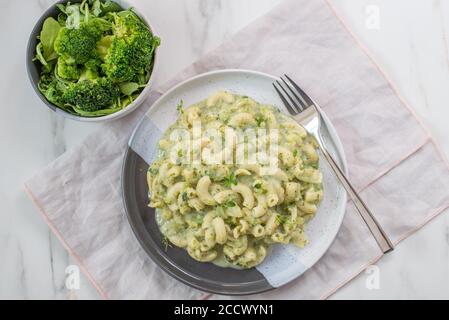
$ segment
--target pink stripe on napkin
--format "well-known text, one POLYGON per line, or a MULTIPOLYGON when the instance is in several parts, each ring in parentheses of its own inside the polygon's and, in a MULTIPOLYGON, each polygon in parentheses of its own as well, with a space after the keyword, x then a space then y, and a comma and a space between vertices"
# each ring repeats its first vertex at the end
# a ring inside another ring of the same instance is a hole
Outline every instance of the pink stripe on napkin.
MULTIPOLYGON (((232 68, 253 69, 273 74, 289 73, 320 104, 335 126, 341 138, 347 155, 350 177, 393 241, 397 244, 449 206, 449 173, 448 166, 429 134, 399 96, 386 76, 340 21, 330 4, 324 0, 285 0, 267 15, 258 19, 215 50, 205 56, 160 89, 165 92, 170 86, 196 74, 215 69, 232 68)), ((153 91, 144 107, 130 116, 105 126, 79 146, 67 152, 25 183, 25 187, 47 222, 104 297, 115 299, 172 299, 209 298, 209 295, 188 287, 173 279, 157 267, 140 247, 132 232, 124 215, 120 191, 120 178, 122 157, 131 131, 142 114, 160 94, 153 91)), ((340 232, 328 251, 318 263, 299 278, 281 288, 250 298, 307 299, 326 298, 382 256, 373 238, 351 204, 349 204, 340 232)))

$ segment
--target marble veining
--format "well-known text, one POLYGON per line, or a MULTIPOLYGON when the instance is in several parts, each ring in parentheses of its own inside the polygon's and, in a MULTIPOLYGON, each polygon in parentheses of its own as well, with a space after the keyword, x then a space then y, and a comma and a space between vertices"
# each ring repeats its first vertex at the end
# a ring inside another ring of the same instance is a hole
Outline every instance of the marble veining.
POLYGON ((60 116, 55 114, 51 114, 51 123, 53 139, 53 152, 55 157, 57 157, 63 154, 66 150, 66 144, 64 134, 65 122, 65 118, 61 117, 60 116))
MULTIPOLYGON (((81 276, 79 289, 67 290, 66 285, 66 267, 75 263, 39 216, 36 209, 22 190, 23 181, 82 140, 100 125, 82 123, 66 120, 48 111, 34 94, 27 80, 24 64, 26 42, 30 31, 42 12, 50 6, 53 0, 15 1, 6 1, 0 14, 0 23, 3 29, 11 30, 0 35, 0 43, 9 42, 9 50, 1 50, 2 74, 0 78, 0 92, 2 117, 0 117, 0 145, 5 146, 1 152, 0 181, 0 298, 77 299, 98 299, 99 295, 85 277, 81 276), (16 13, 21 12, 21 27, 17 28, 16 13)), ((449 129, 447 125, 449 93, 447 89, 449 82, 449 1, 396 0, 333 0, 332 2, 355 34, 365 45, 394 82, 400 92, 420 116, 440 143, 445 153, 449 156, 449 129), (378 7, 379 28, 373 29, 367 26, 367 6, 378 7)), ((146 14, 163 40, 160 52, 159 82, 166 81, 256 18, 269 10, 282 0, 130 0, 133 5, 146 14)), ((335 294, 332 298, 400 298, 449 298, 449 217, 447 213, 440 216, 398 246, 393 254, 385 257, 378 264, 380 288, 368 288, 367 283, 371 274, 363 273, 335 294)))

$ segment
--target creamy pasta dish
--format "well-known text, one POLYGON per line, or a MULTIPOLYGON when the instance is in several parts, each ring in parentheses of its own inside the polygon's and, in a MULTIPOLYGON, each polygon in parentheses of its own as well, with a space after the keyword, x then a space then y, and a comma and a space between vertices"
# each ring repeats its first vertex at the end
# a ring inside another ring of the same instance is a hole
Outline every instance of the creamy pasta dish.
POLYGON ((180 104, 178 108, 179 116, 175 123, 167 129, 159 142, 157 159, 150 165, 147 175, 149 189, 150 207, 156 208, 156 216, 160 229, 168 244, 184 248, 192 258, 202 262, 212 262, 222 266, 242 268, 251 268, 261 263, 269 253, 269 246, 275 243, 287 244, 291 243, 301 248, 308 244, 305 229, 307 223, 314 215, 323 196, 322 174, 318 168, 319 160, 316 141, 306 133, 304 128, 272 106, 259 103, 249 97, 237 95, 222 91, 214 94, 205 100, 185 108, 180 104))

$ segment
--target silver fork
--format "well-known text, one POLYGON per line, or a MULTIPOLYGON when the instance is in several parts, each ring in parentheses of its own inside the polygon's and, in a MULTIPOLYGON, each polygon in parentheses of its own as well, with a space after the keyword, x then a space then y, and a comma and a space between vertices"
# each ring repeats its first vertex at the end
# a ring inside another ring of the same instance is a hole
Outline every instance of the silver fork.
POLYGON ((356 208, 371 232, 383 253, 388 253, 395 248, 384 231, 373 215, 337 164, 326 148, 320 132, 321 122, 321 117, 319 108, 315 102, 288 76, 284 75, 286 79, 280 78, 281 81, 275 81, 273 85, 278 94, 292 116, 299 123, 315 138, 320 148, 322 153, 332 168, 336 176, 340 181, 353 201, 356 208))

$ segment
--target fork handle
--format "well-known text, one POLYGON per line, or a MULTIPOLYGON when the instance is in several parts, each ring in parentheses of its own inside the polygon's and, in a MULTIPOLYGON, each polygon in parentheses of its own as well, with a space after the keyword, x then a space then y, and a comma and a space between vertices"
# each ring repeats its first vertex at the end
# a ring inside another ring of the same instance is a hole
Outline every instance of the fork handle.
POLYGON ((345 175, 341 170, 333 158, 326 149, 325 147, 320 144, 320 148, 326 159, 332 168, 335 174, 342 184, 353 201, 354 205, 371 232, 383 253, 387 253, 393 250, 394 247, 390 240, 380 225, 366 205, 355 190, 345 175))

